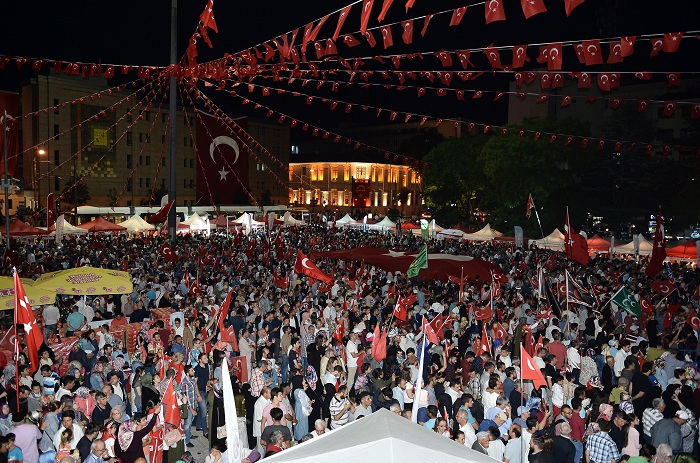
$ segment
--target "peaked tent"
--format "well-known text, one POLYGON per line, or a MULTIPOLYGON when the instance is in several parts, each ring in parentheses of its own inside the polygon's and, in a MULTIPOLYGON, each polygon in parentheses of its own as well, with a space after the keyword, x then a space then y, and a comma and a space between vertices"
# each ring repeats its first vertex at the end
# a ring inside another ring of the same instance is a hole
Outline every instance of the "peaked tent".
MULTIPOLYGON (((337 220, 336 221, 336 226, 343 226, 348 224, 349 223, 354 222, 354 219, 346 213, 343 217, 337 220)), ((332 219, 331 222, 332 224, 332 219)))
MULTIPOLYGON (((77 235, 84 234, 88 233, 88 230, 76 227, 66 221, 64 222, 63 235, 77 235)), ((55 236, 56 232, 56 228, 55 224, 48 228, 49 236, 55 236)))
POLYGON ((91 222, 84 223, 77 226, 79 228, 87 230, 92 233, 107 232, 123 232, 127 230, 126 228, 108 221, 102 218, 103 217, 99 217, 91 222))
POLYGON ((587 240, 588 244, 588 249, 590 253, 590 251, 601 252, 609 252, 610 250, 611 242, 600 237, 597 233, 587 240))
POLYGON ((405 463, 410 461, 452 463, 493 463, 493 459, 426 428, 383 409, 348 424, 336 430, 327 432, 306 442, 264 459, 266 463, 296 462, 313 463, 355 463, 359 461, 390 463, 398 462, 405 463))
MULTIPOLYGON (((16 219, 11 222, 10 227, 10 237, 38 236, 44 236, 48 234, 47 231, 30 225, 18 219, 16 219)), ((3 226, 1 231, 0 229, 0 234, 4 236, 6 231, 3 226)))
POLYGON ((552 250, 559 251, 563 251, 565 243, 564 238, 564 234, 557 228, 549 235, 541 239, 537 240, 530 240, 529 245, 531 246, 535 245, 539 248, 552 250))
POLYGON ((687 259, 696 259, 700 258, 696 241, 692 240, 689 240, 684 243, 678 245, 667 249, 666 253, 668 258, 687 259))
POLYGON ((482 229, 474 233, 465 233, 463 236, 464 239, 475 241, 490 241, 497 237, 501 236, 504 234, 491 228, 490 224, 486 224, 482 229))
POLYGON ((462 231, 457 229, 444 229, 437 234, 437 238, 440 239, 462 239, 465 235, 466 234, 462 231))
MULTIPOLYGON (((396 227, 396 223, 392 221, 387 217, 384 217, 382 220, 375 224, 369 225, 368 225, 368 228, 372 230, 377 230, 381 231, 383 230, 392 228, 392 229, 396 227)), ((369 224, 369 220, 368 219, 368 224, 369 224)))
POLYGON ((140 215, 136 214, 135 215, 124 221, 118 225, 125 227, 127 231, 132 233, 137 232, 143 231, 154 230, 155 226, 146 222, 140 215))
MULTIPOLYGON (((653 242, 648 241, 643 235, 639 234, 640 235, 636 235, 639 240, 639 255, 644 256, 650 256, 652 252, 653 248, 653 242)), ((614 247, 614 254, 635 254, 634 249, 634 239, 633 241, 624 245, 614 247)))

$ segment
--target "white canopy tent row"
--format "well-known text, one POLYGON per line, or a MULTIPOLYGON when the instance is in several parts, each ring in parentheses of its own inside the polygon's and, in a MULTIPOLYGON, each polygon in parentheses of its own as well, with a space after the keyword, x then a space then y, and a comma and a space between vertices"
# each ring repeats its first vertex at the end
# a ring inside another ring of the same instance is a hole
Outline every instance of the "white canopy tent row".
POLYGON ((128 233, 136 233, 146 231, 154 230, 155 226, 146 222, 140 215, 136 214, 128 219, 118 224, 126 228, 128 233))
POLYGON ((482 229, 474 233, 469 234, 464 232, 463 239, 467 240, 476 241, 490 241, 498 237, 503 236, 503 233, 491 228, 490 224, 486 224, 482 229))

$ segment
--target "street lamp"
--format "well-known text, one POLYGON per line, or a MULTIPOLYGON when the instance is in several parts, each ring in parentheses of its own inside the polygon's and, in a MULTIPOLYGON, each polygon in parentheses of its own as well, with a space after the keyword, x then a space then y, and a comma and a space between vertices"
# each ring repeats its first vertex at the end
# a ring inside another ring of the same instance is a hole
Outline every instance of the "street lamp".
POLYGON ((34 158, 34 190, 36 194, 36 198, 38 207, 38 209, 41 209, 41 205, 40 200, 41 196, 40 191, 40 179, 39 181, 40 170, 38 156, 42 156, 46 154, 46 152, 42 147, 36 151, 34 158))

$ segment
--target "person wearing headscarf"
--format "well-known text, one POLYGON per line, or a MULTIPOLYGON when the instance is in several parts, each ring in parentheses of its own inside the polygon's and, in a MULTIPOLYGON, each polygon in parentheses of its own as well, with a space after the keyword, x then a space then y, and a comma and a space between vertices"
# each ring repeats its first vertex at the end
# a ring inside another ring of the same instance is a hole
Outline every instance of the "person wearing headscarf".
POLYGON ((218 444, 226 446, 226 436, 218 437, 217 429, 220 427, 225 426, 226 422, 224 414, 224 400, 222 386, 222 382, 217 382, 212 386, 213 402, 211 410, 210 433, 209 440, 211 445, 218 444))
POLYGON ((149 402, 153 404, 159 403, 160 398, 160 394, 155 388, 153 384, 153 377, 148 372, 142 376, 141 381, 142 388, 141 392, 142 396, 142 406, 145 411, 148 407, 149 402))
POLYGON ((117 432, 117 445, 115 445, 115 456, 124 462, 131 462, 135 461, 139 458, 145 458, 142 439, 148 435, 155 425, 161 409, 160 402, 155 408, 150 420, 142 429, 138 429, 138 422, 135 420, 130 420, 121 424, 117 432))
POLYGON ((582 357, 581 362, 581 371, 579 377, 579 384, 587 385, 591 377, 598 376, 598 370, 594 359, 595 355, 595 350, 591 349, 587 349, 586 355, 582 357))
POLYGON ((91 418, 93 410, 96 404, 95 401, 94 396, 90 394, 90 388, 83 386, 77 388, 74 395, 75 407, 76 411, 80 411, 84 415, 89 418, 91 418))
POLYGON ((312 411, 312 402, 307 393, 309 386, 307 381, 301 376, 298 375, 293 377, 292 381, 293 387, 293 393, 295 401, 294 407, 298 422, 294 428, 294 436, 296 440, 301 440, 309 431, 309 417, 312 411))

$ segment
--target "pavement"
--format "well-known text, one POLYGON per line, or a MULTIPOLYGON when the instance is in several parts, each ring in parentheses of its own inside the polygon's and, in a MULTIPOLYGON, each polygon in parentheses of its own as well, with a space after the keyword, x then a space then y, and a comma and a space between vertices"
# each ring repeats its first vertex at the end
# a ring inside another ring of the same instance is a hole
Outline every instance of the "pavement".
POLYGON ((193 425, 192 430, 192 438, 191 442, 195 446, 191 448, 186 447, 185 449, 189 451, 193 455, 195 463, 203 463, 206 457, 209 453, 209 443, 208 439, 203 436, 201 431, 197 431, 193 425), (197 438, 195 439, 195 435, 197 438))

